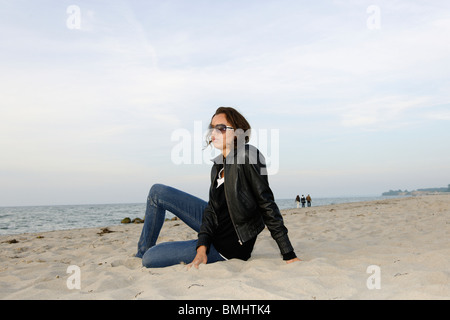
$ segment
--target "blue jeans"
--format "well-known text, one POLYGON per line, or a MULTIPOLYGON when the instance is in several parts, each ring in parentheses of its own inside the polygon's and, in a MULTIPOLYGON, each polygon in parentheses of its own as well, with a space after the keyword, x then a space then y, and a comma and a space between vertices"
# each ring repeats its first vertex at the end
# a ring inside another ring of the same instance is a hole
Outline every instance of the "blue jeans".
MULTIPOLYGON (((150 190, 147 201, 144 224, 138 244, 138 250, 136 256, 142 258, 143 266, 150 268, 156 268, 169 266, 181 263, 191 263, 197 254, 196 250, 197 240, 179 241, 156 244, 159 234, 165 220, 165 211, 169 211, 180 219, 198 233, 202 222, 203 213, 207 205, 207 202, 184 192, 161 184, 154 184, 150 190)), ((211 244, 208 256, 207 263, 211 263, 225 260, 211 244)))

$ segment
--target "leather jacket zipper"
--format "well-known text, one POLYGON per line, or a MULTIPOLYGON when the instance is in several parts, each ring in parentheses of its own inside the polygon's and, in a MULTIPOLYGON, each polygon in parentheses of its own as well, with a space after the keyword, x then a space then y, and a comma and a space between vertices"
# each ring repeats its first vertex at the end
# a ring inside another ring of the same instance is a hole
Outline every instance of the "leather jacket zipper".
MULTIPOLYGON (((243 245, 243 243, 240 236, 232 215, 230 212, 230 207, 228 203, 228 199, 226 189, 224 184, 225 198, 226 196, 226 198, 228 210, 229 215, 236 233, 238 238, 238 241, 241 246, 243 245)), ((224 178, 225 176, 225 170, 224 171, 224 178)), ((225 169, 225 167, 224 165, 223 169, 225 169)))

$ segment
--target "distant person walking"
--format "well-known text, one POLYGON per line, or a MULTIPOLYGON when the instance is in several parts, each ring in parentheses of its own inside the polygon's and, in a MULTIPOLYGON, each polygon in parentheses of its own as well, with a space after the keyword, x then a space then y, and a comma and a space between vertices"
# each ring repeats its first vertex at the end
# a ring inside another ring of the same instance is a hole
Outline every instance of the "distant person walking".
POLYGON ((312 200, 309 194, 308 194, 306 198, 308 208, 309 207, 311 207, 311 204, 312 200))
POLYGON ((299 208, 300 203, 300 199, 299 195, 297 195, 295 201, 297 205, 297 208, 299 208))
POLYGON ((302 195, 301 199, 302 207, 305 207, 306 200, 304 195, 302 195))

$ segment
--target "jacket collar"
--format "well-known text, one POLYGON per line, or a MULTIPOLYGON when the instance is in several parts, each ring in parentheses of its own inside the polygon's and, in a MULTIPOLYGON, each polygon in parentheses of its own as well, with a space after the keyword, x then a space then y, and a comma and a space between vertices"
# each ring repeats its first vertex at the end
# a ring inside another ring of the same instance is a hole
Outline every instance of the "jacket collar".
POLYGON ((235 163, 236 159, 238 159, 238 163, 245 163, 244 159, 245 157, 246 150, 250 149, 248 144, 246 144, 242 150, 238 150, 237 153, 235 149, 232 149, 229 153, 226 158, 224 158, 222 153, 216 157, 210 160, 215 164, 224 164, 224 162, 231 164, 235 163))
POLYGON ((223 164, 224 162, 223 154, 221 154, 216 157, 210 160, 215 164, 223 164))

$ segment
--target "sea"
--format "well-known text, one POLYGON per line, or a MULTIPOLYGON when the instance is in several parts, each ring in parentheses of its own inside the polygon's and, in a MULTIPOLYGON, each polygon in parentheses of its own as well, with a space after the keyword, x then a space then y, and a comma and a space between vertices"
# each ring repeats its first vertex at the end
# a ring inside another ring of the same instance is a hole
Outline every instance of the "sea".
MULTIPOLYGON (((144 219, 146 203, 129 203, 127 204, 106 204, 72 205, 30 206, 0 207, 0 235, 10 235, 26 233, 35 233, 59 230, 102 227, 117 225, 121 225, 121 220, 128 216, 130 219, 139 218, 144 219)), ((389 199, 394 198, 391 196, 374 196, 370 197, 349 197, 327 198, 316 198, 312 200, 312 207, 345 203, 389 199)), ((281 210, 286 209, 296 208, 296 204, 294 199, 280 199, 275 201, 281 210)), ((170 212, 166 212, 166 218, 170 219, 174 217, 170 212)))

